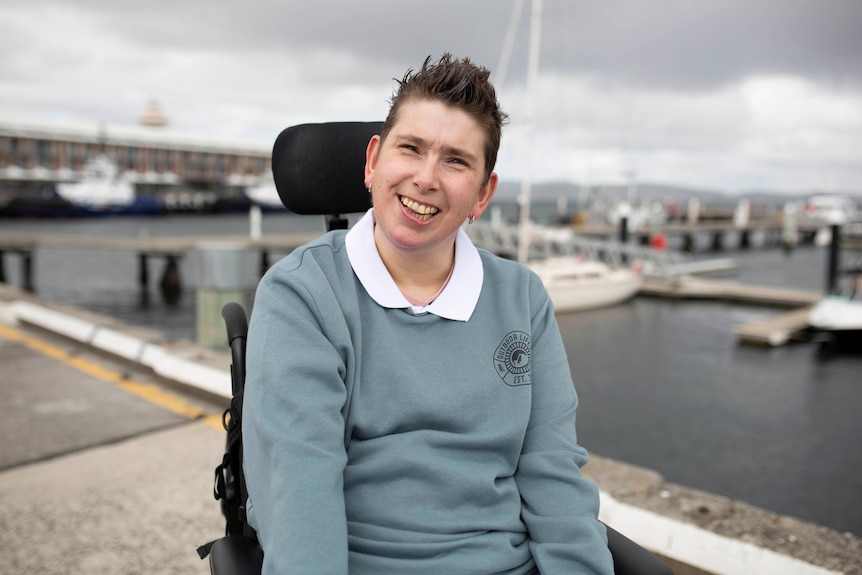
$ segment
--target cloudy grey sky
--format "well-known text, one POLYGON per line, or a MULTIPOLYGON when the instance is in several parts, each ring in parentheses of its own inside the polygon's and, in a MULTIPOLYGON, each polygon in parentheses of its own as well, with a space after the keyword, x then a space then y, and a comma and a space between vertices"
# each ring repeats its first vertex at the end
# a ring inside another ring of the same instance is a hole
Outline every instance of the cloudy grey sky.
MULTIPOLYGON (((764 189, 793 192, 821 189, 862 192, 862 1, 853 0, 544 0, 532 174, 534 181, 618 182, 635 172, 638 181, 681 185, 738 193, 764 189)), ((51 122, 134 124, 152 100, 158 101, 173 131, 269 144, 283 127, 301 122, 383 119, 396 76, 445 51, 471 58, 497 72, 515 0, 304 0, 227 2, 223 0, 3 0, 0 15, 0 119, 51 122)), ((525 86, 530 4, 527 0, 499 96, 512 121, 506 128, 497 170, 504 179, 517 180, 524 174, 525 86)))

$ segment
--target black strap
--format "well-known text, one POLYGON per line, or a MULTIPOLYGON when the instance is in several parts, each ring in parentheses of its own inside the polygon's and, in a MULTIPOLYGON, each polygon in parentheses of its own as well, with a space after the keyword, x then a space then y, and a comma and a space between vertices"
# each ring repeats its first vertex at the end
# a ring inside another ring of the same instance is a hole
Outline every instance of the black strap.
POLYGON ((202 560, 206 558, 210 553, 214 544, 215 544, 215 540, 207 543, 196 548, 196 550, 199 556, 202 560))

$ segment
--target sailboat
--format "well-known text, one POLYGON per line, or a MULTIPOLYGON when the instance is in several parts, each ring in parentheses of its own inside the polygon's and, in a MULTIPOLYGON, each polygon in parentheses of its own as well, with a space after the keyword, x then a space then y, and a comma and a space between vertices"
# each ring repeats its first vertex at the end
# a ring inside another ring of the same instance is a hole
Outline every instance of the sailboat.
POLYGON ((580 259, 576 256, 556 256, 541 260, 531 261, 527 264, 542 280, 552 300, 556 312, 569 312, 600 308, 618 304, 634 296, 640 288, 642 281, 641 275, 632 269, 624 268, 614 269, 599 261, 584 259, 580 259))
MULTIPOLYGON (((527 122, 525 146, 526 152, 525 173, 521 181, 518 252, 518 260, 532 269, 542 280, 558 313, 586 310, 616 305, 634 296, 642 285, 642 277, 637 268, 622 268, 614 269, 600 261, 588 260, 576 255, 550 256, 543 259, 530 259, 530 246, 533 232, 530 214, 532 143, 538 73, 541 24, 542 0, 532 0, 527 86, 527 122)), ((510 38, 508 35, 500 68, 505 69, 505 64, 508 60, 507 52, 510 38)), ((515 29, 513 24, 523 2, 518 1, 514 10, 510 31, 515 29)))

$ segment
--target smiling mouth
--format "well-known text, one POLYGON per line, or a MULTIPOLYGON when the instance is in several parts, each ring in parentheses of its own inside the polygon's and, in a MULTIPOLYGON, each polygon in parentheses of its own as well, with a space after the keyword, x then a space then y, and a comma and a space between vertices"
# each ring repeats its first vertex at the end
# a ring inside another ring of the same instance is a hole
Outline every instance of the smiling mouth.
POLYGON ((410 210, 414 213, 416 218, 420 221, 427 221, 436 214, 438 213, 439 209, 432 206, 425 205, 403 196, 398 196, 402 205, 410 210))

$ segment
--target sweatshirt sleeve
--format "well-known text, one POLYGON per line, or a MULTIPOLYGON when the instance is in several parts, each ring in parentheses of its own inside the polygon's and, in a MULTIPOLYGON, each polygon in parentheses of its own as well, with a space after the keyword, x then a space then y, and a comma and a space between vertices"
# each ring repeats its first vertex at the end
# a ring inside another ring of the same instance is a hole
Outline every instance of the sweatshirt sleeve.
POLYGON ((533 302, 539 301, 532 318, 532 400, 531 415, 515 478, 522 496, 522 517, 530 533, 532 554, 541 574, 613 574, 613 563, 607 544, 606 528, 597 519, 599 507, 598 488, 580 475, 580 469, 587 461, 587 451, 576 442, 575 415, 578 402, 562 340, 549 297, 541 285, 535 286, 536 277, 534 283, 531 290, 533 302))
POLYGON ((273 268, 262 280, 256 295, 248 339, 247 381, 244 398, 243 422, 244 466, 249 494, 249 521, 257 531, 264 553, 263 575, 290 573, 346 574, 348 567, 347 527, 343 489, 343 473, 346 462, 342 408, 346 401, 344 357, 325 333, 326 315, 317 304, 321 295, 290 279, 283 269, 273 268))

